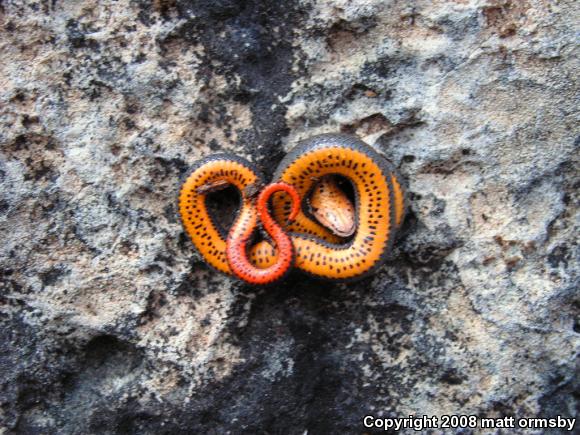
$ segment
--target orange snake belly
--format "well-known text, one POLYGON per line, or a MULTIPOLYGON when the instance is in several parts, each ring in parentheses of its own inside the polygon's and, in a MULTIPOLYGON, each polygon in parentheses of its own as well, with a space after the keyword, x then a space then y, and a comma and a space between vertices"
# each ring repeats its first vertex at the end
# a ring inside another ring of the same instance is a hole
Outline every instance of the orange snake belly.
POLYGON ((271 214, 266 206, 259 210, 256 203, 257 194, 264 186, 264 178, 250 163, 236 156, 225 154, 209 157, 198 162, 182 187, 179 197, 179 210, 186 230, 204 260, 220 271, 237 276, 252 284, 263 284, 273 282, 285 275, 277 265, 283 256, 289 268, 288 255, 292 254, 294 267, 315 277, 338 282, 361 278, 374 272, 386 260, 396 233, 404 217, 405 197, 400 178, 390 163, 370 146, 354 137, 340 134, 326 134, 313 137, 298 144, 281 162, 274 175, 274 182, 290 186, 296 195, 288 189, 283 191, 272 190, 272 217, 278 229, 286 233, 292 244, 281 243, 283 236, 274 239, 274 247, 267 239, 248 248, 249 235, 257 226, 259 220, 266 221, 271 214), (350 238, 339 237, 319 222, 310 212, 310 197, 318 182, 329 174, 341 176, 353 185, 356 230, 350 238), (241 201, 240 210, 228 237, 215 223, 207 209, 206 198, 208 192, 227 184, 233 185, 240 193, 241 201), (243 267, 276 270, 270 278, 257 280, 243 267), (226 252, 238 252, 236 264, 233 269, 226 252), (238 234, 243 234, 244 249, 237 249, 242 241, 238 234), (302 205, 296 210, 295 203, 299 195, 302 205))

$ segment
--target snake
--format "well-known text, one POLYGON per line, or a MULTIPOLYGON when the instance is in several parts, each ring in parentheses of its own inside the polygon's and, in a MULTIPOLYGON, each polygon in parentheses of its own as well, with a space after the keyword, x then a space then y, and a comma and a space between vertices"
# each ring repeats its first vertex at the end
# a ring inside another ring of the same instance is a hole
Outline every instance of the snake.
POLYGON ((296 268, 310 276, 334 282, 346 282, 363 278, 375 272, 387 259, 397 232, 400 228, 404 218, 406 205, 405 191, 400 177, 391 163, 373 148, 354 136, 342 134, 325 134, 312 137, 298 143, 281 161, 274 173, 272 184, 266 185, 264 176, 251 162, 230 153, 212 155, 196 162, 180 188, 178 207, 183 224, 194 245, 205 261, 215 269, 256 285, 273 283, 284 277, 291 268, 296 268), (333 210, 340 212, 340 198, 333 194, 334 203, 325 204, 324 195, 319 196, 319 203, 313 204, 317 191, 327 177, 341 177, 352 184, 354 207, 354 234, 347 236, 319 217, 333 210), (234 186, 240 197, 240 208, 230 230, 223 229, 209 211, 207 205, 208 194, 228 186, 234 186), (268 237, 252 245, 252 239, 261 225, 268 237))

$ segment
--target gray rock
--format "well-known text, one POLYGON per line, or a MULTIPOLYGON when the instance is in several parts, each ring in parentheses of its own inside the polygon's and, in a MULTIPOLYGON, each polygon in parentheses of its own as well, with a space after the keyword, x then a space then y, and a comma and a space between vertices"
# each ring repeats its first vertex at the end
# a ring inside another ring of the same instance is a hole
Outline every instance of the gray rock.
POLYGON ((0 433, 363 433, 363 416, 389 417, 458 415, 533 417, 577 417, 579 332, 578 263, 578 2, 533 0, 333 1, 184 0, 56 1, 9 0, 0 3, 2 61, 0 73, 0 433), (271 289, 254 289, 210 270, 196 254, 175 213, 179 181, 196 159, 217 151, 230 151, 252 160, 269 175, 296 141, 321 132, 356 133, 397 165, 408 185, 411 208, 388 264, 374 276, 354 284, 331 285, 295 275, 271 289))

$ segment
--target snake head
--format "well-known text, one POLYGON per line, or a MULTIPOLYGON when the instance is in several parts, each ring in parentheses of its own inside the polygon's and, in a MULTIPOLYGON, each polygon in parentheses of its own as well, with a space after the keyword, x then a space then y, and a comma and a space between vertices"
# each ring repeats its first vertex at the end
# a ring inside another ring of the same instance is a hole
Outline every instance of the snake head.
POLYGON ((342 237, 348 237, 355 233, 356 227, 356 211, 352 202, 340 188, 337 183, 336 177, 332 176, 327 176, 320 179, 313 190, 311 196, 307 198, 307 205, 310 212, 322 226, 330 230, 336 235, 342 237))

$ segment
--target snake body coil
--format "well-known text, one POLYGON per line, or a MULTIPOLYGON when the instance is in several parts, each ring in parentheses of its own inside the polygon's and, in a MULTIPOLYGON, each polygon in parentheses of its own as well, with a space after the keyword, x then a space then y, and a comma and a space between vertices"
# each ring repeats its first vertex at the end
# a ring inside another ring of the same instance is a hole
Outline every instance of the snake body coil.
POLYGON ((346 281, 367 276, 383 264, 390 250, 396 231, 400 226, 404 217, 405 201, 400 179, 392 166, 370 146, 349 135, 327 134, 313 137, 298 144, 281 162, 274 175, 274 184, 266 187, 266 193, 261 194, 258 207, 256 203, 256 193, 264 184, 263 177, 249 162, 228 154, 216 155, 198 162, 182 187, 179 198, 179 208, 186 231, 205 260, 220 271, 234 275, 253 284, 266 284, 281 278, 293 262, 296 268, 316 277, 334 281, 346 281), (338 236, 317 221, 310 211, 309 199, 320 180, 329 175, 338 175, 351 182, 354 193, 356 230, 351 238, 346 239, 338 236), (207 209, 206 200, 207 193, 228 184, 235 186, 241 194, 240 212, 228 236, 213 221, 207 209), (248 249, 249 240, 259 219, 274 241, 275 247, 265 240, 248 249), (268 208, 268 198, 272 196, 272 221, 268 208), (298 197, 303 198, 298 208, 298 197))

